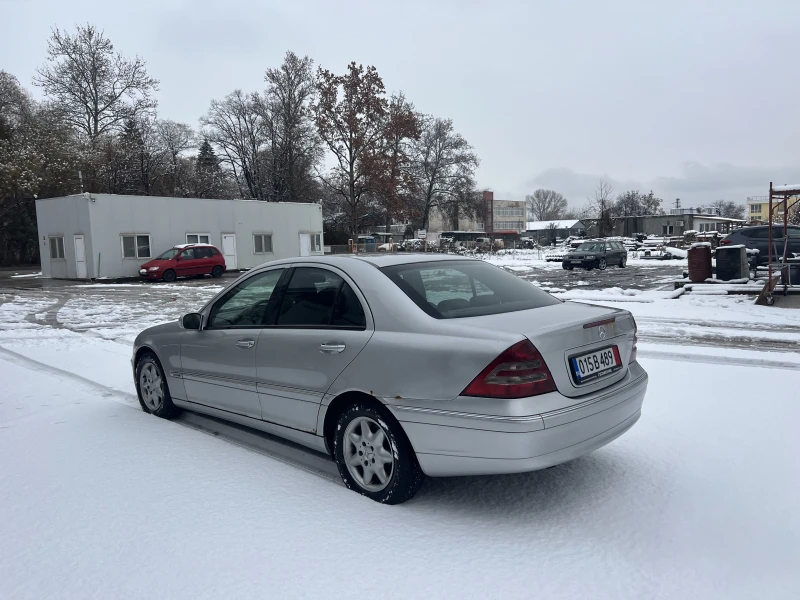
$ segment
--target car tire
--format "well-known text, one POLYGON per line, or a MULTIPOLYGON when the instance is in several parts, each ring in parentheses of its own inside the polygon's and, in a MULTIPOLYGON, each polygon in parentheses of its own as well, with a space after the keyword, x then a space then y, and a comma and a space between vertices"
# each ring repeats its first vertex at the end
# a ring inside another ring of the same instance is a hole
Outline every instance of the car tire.
POLYGON ((605 258, 601 258, 598 262, 598 269, 601 270, 605 270, 607 267, 607 262, 605 258))
POLYGON ((563 267, 563 269, 567 270, 572 271, 574 267, 571 265, 562 265, 563 267))
POLYGON ((218 265, 212 269, 211 274, 214 278, 218 278, 222 277, 224 273, 224 269, 222 266, 218 265))
POLYGON ((176 274, 174 270, 170 269, 168 269, 163 273, 162 278, 163 281, 168 283, 170 282, 174 282, 176 279, 176 274))
POLYGON ((401 427, 388 410, 374 403, 357 401, 343 411, 337 421, 333 440, 334 456, 339 472, 346 487, 377 502, 393 505, 402 503, 412 498, 421 486, 424 477, 412 447, 401 427))
POLYGON ((140 405, 144 412, 166 419, 174 418, 181 410, 173 404, 163 369, 157 357, 151 352, 142 354, 137 362, 135 371, 136 377, 135 384, 140 405))
POLYGON ((625 268, 627 260, 625 256, 623 256, 620 261, 620 268, 625 268))

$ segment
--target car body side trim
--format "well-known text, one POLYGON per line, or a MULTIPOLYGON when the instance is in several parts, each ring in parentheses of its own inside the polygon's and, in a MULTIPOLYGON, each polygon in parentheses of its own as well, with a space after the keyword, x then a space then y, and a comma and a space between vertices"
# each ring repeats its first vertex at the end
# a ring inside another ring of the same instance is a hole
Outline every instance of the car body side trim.
POLYGON ((539 423, 541 420, 541 415, 522 416, 513 417, 489 415, 444 410, 406 406, 391 406, 392 410, 404 411, 459 418, 467 418, 495 422, 518 423, 539 423))

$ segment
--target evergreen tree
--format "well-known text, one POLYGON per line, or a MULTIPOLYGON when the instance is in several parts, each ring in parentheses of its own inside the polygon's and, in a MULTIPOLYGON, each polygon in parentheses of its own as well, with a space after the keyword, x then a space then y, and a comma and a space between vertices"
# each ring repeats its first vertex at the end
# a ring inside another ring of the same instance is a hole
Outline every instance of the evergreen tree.
POLYGON ((195 175, 193 183, 193 195, 199 198, 219 198, 226 195, 225 184, 225 175, 220 165, 220 161, 208 140, 204 139, 200 147, 195 163, 195 175))

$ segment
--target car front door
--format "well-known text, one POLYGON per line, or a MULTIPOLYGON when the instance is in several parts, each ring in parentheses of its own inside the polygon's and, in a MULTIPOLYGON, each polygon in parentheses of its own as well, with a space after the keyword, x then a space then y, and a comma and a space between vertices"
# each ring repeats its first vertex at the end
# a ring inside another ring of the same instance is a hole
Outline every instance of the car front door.
POLYGON ((321 400, 334 381, 354 358, 364 349, 373 332, 372 320, 363 297, 349 278, 341 271, 315 266, 296 266, 289 275, 274 325, 261 330, 256 356, 258 388, 263 420, 304 431, 315 432, 321 400))
POLYGON ((282 276, 288 271, 284 268, 277 268, 254 274, 226 292, 214 303, 204 316, 203 328, 199 330, 187 330, 183 335, 181 347, 181 367, 188 401, 255 418, 261 418, 261 408, 257 393, 256 378, 256 356, 260 334, 265 323, 273 320, 279 295, 274 293, 282 276))
POLYGON ((196 260, 195 262, 194 253, 192 248, 187 248, 180 252, 176 257, 176 264, 175 269, 177 277, 187 277, 195 274, 196 260))

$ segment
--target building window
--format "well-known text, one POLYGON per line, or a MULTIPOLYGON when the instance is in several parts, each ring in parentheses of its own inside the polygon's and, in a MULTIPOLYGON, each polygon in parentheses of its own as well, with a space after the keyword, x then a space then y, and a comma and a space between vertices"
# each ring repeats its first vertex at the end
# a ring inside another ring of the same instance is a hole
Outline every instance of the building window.
POLYGON ((662 234, 665 235, 672 235, 674 230, 673 225, 662 225, 662 234))
POLYGON ((310 248, 312 252, 322 252, 321 241, 321 234, 311 234, 310 239, 311 237, 311 248, 310 248))
POLYGON ((135 235, 121 235, 123 258, 151 258, 150 243, 150 234, 139 234, 135 235))
POLYGON ((524 224, 520 221, 495 221, 495 230, 520 230, 524 229, 524 224))
POLYGON ((200 243, 205 244, 210 244, 210 234, 190 233, 186 233, 186 244, 196 244, 200 243))
POLYGON ((761 204, 752 204, 751 207, 750 212, 753 213, 761 213, 761 204))
POLYGON ((254 234, 254 250, 255 254, 265 254, 273 252, 272 243, 272 234, 254 234))
POLYGON ((64 237, 49 237, 50 251, 50 259, 65 259, 64 248, 64 237))
POLYGON ((502 217, 520 217, 524 216, 522 208, 507 207, 499 207, 495 209, 495 216, 502 217))

